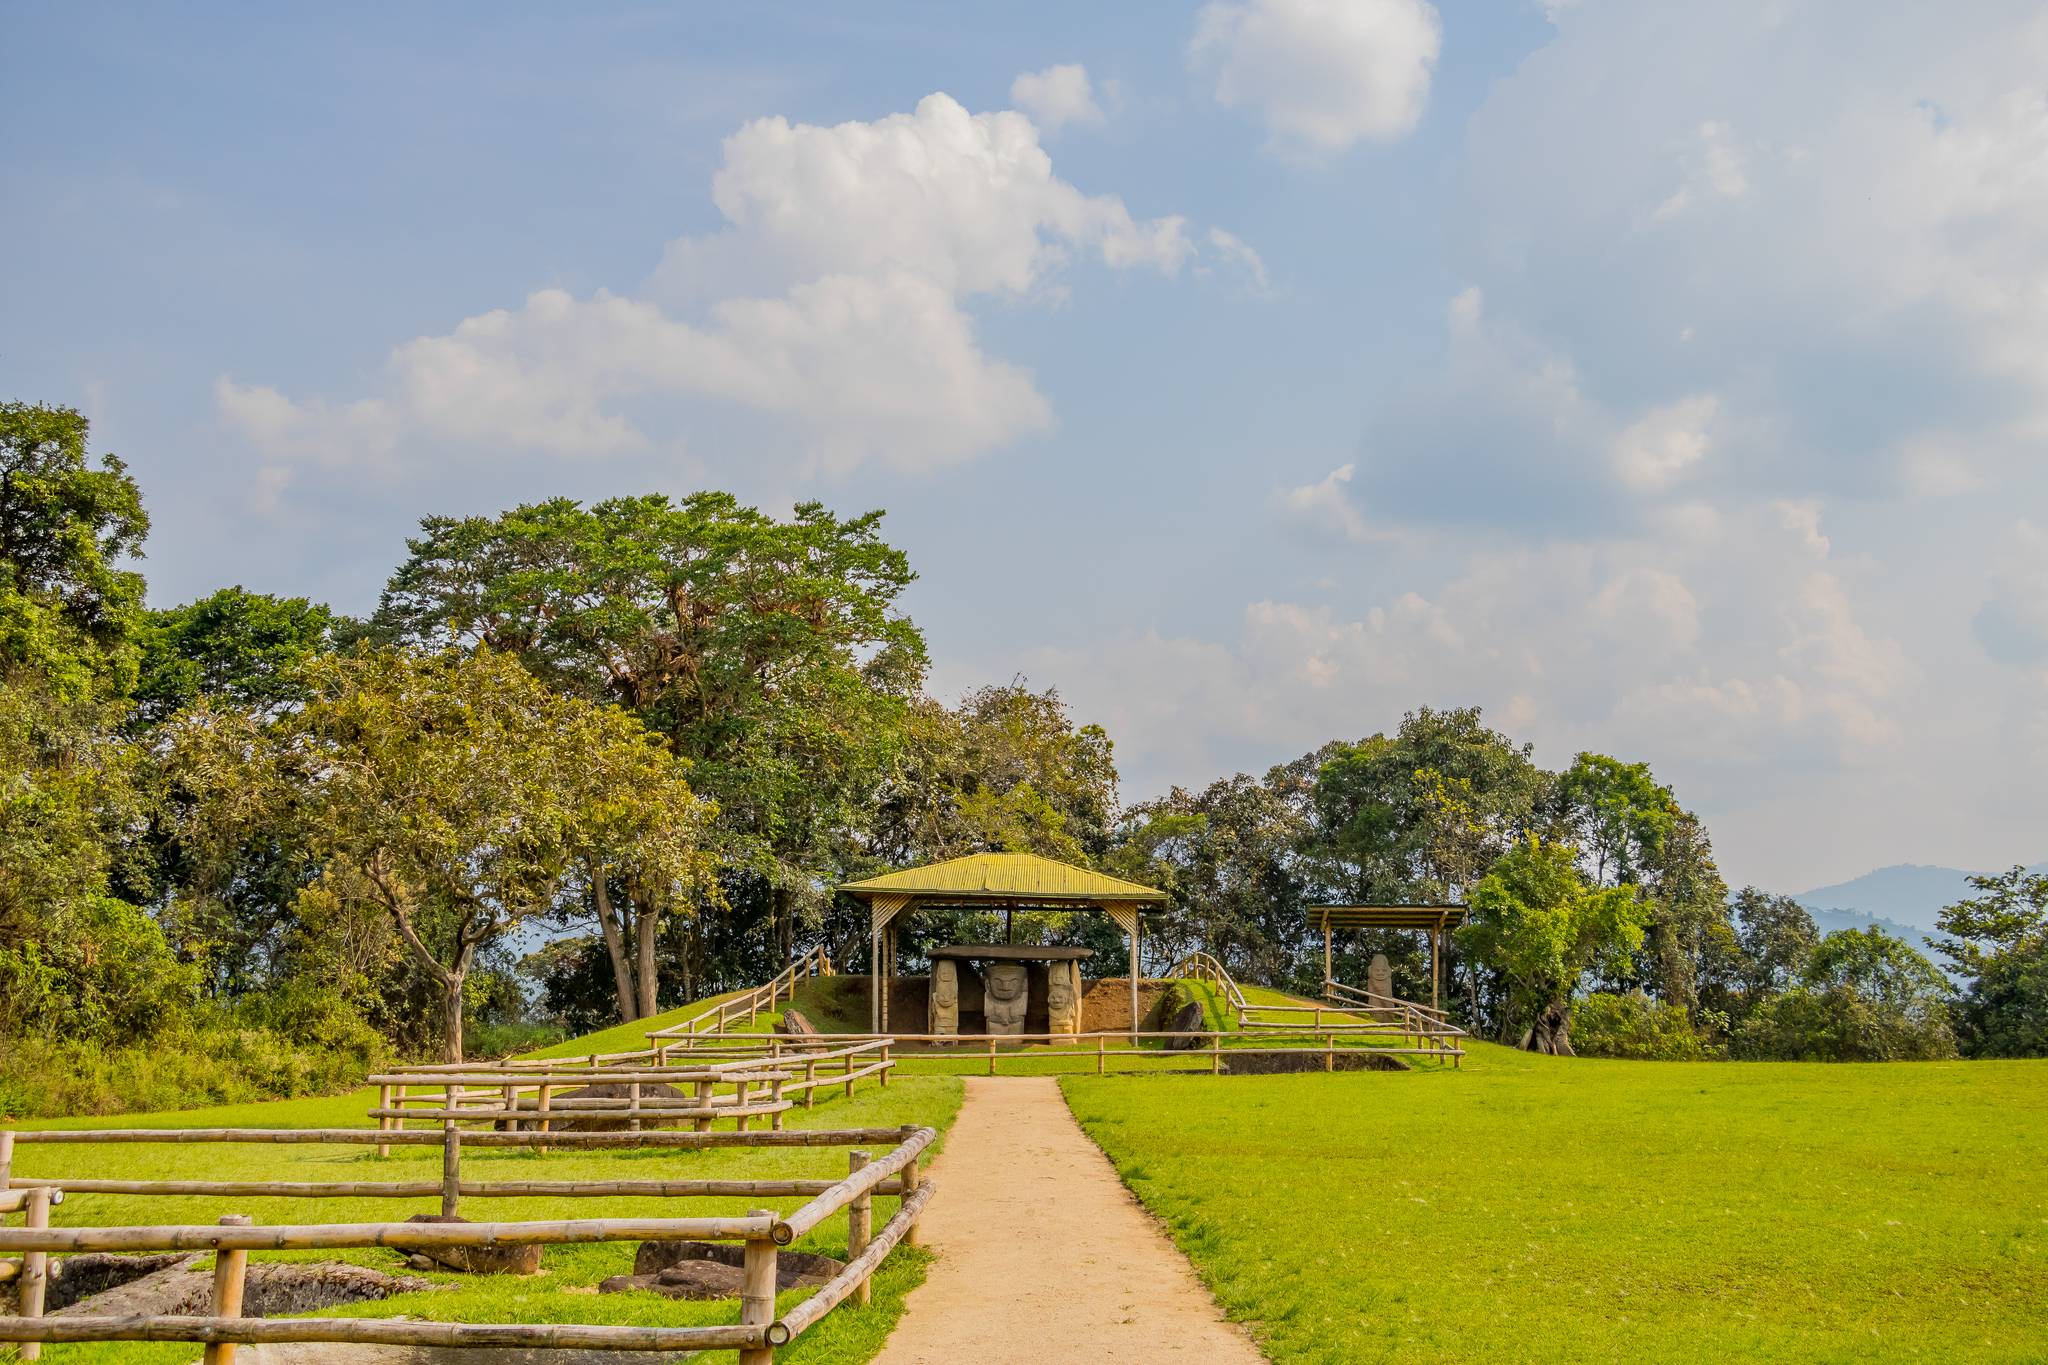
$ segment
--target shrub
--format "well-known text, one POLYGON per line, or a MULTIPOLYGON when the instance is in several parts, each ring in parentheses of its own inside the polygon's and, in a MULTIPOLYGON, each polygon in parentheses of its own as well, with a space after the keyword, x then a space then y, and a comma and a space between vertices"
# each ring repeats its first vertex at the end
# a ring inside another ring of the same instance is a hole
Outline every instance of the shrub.
POLYGON ((1912 1012, 1869 999, 1844 986, 1817 988, 1802 986, 1761 1003, 1735 1032, 1732 1049, 1737 1057, 1750 1060, 1846 1061, 1926 1060, 1956 1056, 1955 1042, 1944 1010, 1937 1004, 1912 1012))
POLYGON ((1571 1037, 1574 1049, 1580 1056, 1675 1061, 1700 1060, 1712 1055, 1697 1035, 1685 1010, 1635 992, 1626 994, 1594 993, 1573 1003, 1571 1015, 1571 1037))

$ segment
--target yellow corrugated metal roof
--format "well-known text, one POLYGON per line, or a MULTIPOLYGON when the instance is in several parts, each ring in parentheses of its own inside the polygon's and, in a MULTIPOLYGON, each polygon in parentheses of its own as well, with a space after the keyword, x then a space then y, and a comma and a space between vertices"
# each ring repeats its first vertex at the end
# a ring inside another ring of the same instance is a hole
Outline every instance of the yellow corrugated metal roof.
POLYGON ((1167 900, 1165 894, 1142 885, 1031 854, 1021 853, 986 853, 957 858, 842 885, 839 889, 863 897, 880 893, 905 894, 922 898, 956 897, 965 900, 1010 900, 1024 902, 1076 901, 1081 902, 1127 901, 1154 902, 1167 900))

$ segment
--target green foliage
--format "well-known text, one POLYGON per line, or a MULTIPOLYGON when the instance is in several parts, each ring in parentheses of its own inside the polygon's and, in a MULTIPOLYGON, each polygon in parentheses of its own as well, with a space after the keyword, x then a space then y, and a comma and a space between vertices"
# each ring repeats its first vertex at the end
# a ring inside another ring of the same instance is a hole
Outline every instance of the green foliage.
POLYGON ((1735 1055, 1750 1059, 1829 1061, 1922 1060, 1955 1056, 1956 1049, 1948 1018, 1948 983, 1933 965, 1904 943, 1872 928, 1839 932, 1822 939, 1809 956, 1795 987, 1760 1003, 1736 1030, 1731 1047, 1735 1055))
POLYGON ((1939 926, 1953 938, 1942 946, 1942 953, 1972 979, 1957 1006, 1958 1026, 1966 1051, 1975 1056, 2048 1056, 2048 876, 2015 867, 2003 874, 1970 878, 1979 895, 1959 901, 1941 911, 1939 926))
POLYGON ((235 586, 175 609, 148 612, 141 626, 141 665, 135 692, 135 723, 145 727, 161 724, 177 711, 206 696, 230 708, 269 712, 304 699, 306 693, 300 674, 307 660, 329 647, 338 620, 328 608, 301 598, 279 598, 235 586))
POLYGON ((1659 856, 1681 813, 1669 788, 1656 784, 1647 763, 1625 763, 1605 755, 1581 752, 1558 780, 1558 799, 1578 843, 1595 861, 1594 882, 1600 885, 1634 883, 1641 879, 1645 866, 1659 856))
POLYGON ((2034 1062, 1839 1067, 1562 1061, 1476 1044, 1458 1073, 1063 1080, 1075 1116, 1193 1263, 1226 1315, 1247 1327, 1269 1360, 1319 1365, 1373 1362, 2022 1361, 2039 1357, 2047 1263, 2039 1137, 2048 1127, 2048 1070, 2034 1062))
POLYGON ((172 764, 185 785, 205 798, 196 809, 204 827, 237 838, 243 829, 288 827, 321 867, 315 889, 343 911, 360 908, 389 919, 419 965, 443 986, 444 1037, 449 1060, 461 1060, 464 984, 477 953, 519 921, 552 909, 586 864, 616 868, 657 905, 688 904, 709 871, 698 834, 710 811, 691 791, 678 761, 627 713, 548 691, 513 659, 489 651, 433 656, 365 649, 308 664, 306 704, 268 722, 246 713, 197 708, 173 726, 172 764))
POLYGON ((34 675, 58 697, 120 696, 132 685, 135 668, 134 636, 141 609, 144 581, 121 563, 139 553, 148 525, 138 489, 117 457, 103 454, 96 469, 87 455, 88 422, 73 409, 0 402, 0 676, 34 675))
POLYGON ((1596 991, 1574 1002, 1571 1008, 1571 1038, 1574 1052, 1580 1056, 1665 1061, 1700 1061, 1709 1055, 1684 1008, 1654 1000, 1638 992, 1623 994, 1596 991))
POLYGON ((1796 983, 1821 939, 1810 913, 1791 897, 1770 895, 1750 886, 1737 895, 1734 908, 1739 921, 1738 943, 1739 957, 1732 973, 1746 1001, 1753 1006, 1796 983))
POLYGON ((1523 1045, 1542 1051, 1570 1052, 1568 1004, 1583 975, 1607 958, 1637 950, 1643 940, 1649 912, 1632 887, 1590 888, 1577 868, 1574 849, 1533 835, 1501 857, 1470 892, 1468 920, 1455 933, 1460 946, 1507 978, 1517 1015, 1528 1023, 1523 1045))

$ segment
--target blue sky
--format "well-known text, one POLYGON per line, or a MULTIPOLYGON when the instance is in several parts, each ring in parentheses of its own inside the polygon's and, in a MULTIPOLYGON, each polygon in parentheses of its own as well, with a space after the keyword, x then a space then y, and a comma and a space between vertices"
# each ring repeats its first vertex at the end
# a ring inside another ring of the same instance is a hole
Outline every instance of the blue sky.
POLYGON ((235 582, 367 610, 420 515, 493 511, 533 497, 720 486, 776 508, 813 495, 849 512, 880 505, 923 577, 912 595, 943 693, 1021 673, 1111 728, 1131 800, 1391 726, 1412 706, 1474 703, 1554 765, 1586 747, 1646 760, 1708 819, 1729 877, 1792 890, 1901 860, 1990 867, 2042 856, 2048 780, 2048 23, 2036 6, 1626 0, 1226 0, 1191 5, 547 6, 4 6, 0 355, 8 395, 77 404, 141 478, 155 521, 146 570, 161 605, 235 582))

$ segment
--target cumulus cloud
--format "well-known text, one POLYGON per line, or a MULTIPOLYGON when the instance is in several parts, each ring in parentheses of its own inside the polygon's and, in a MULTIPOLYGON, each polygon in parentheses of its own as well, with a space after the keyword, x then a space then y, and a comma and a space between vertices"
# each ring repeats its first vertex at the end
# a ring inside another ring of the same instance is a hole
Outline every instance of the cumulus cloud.
POLYGON ((587 457, 672 443, 635 418, 636 404, 683 399, 756 413, 795 433, 811 465, 840 473, 870 462, 914 470, 968 459, 1050 426, 1053 411, 1028 372, 984 351, 969 306, 979 296, 1052 301, 1064 296, 1071 262, 1086 255, 1113 269, 1177 274, 1197 251, 1179 216, 1139 220, 1116 195, 1090 195, 1058 177, 1030 119, 1012 110, 975 114, 941 93, 905 113, 822 128, 770 117, 747 124, 727 139, 710 194, 727 225, 719 232, 669 242, 646 297, 540 289, 518 307, 494 309, 392 348, 383 393, 350 403, 292 398, 266 386, 222 378, 215 395, 219 417, 275 462, 345 463, 347 450, 385 455, 412 439, 587 457))
POLYGON ((1654 408, 1619 434, 1612 446, 1613 465, 1624 483, 1639 490, 1662 491, 1680 480, 1709 453, 1710 429, 1719 408, 1719 399, 1713 394, 1689 396, 1673 403, 1654 408))
POLYGON ((1260 254, 1250 245, 1226 230, 1212 227, 1207 235, 1208 243, 1222 261, 1240 271, 1250 292, 1257 295, 1267 295, 1270 291, 1268 274, 1260 254))
POLYGON ((1346 490, 1355 473, 1355 464, 1345 463, 1317 482, 1279 490, 1276 496, 1277 505, 1288 518, 1314 529, 1334 532, 1345 539, 1356 542, 1367 540, 1371 533, 1367 521, 1350 499, 1346 490))
POLYGON ((1101 124, 1105 117, 1085 67, 1079 64, 1059 64, 1037 72, 1020 74, 1013 81, 1010 92, 1012 100, 1018 108, 1031 115, 1039 126, 1049 133, 1074 124, 1101 124))
POLYGON ((1225 107, 1247 107, 1259 113, 1277 150, 1320 156, 1343 152, 1363 140, 1392 141, 1412 132, 1424 112, 1442 37, 1440 17, 1428 0, 1214 0, 1200 12, 1189 55, 1197 69, 1213 74, 1213 96, 1225 107))

